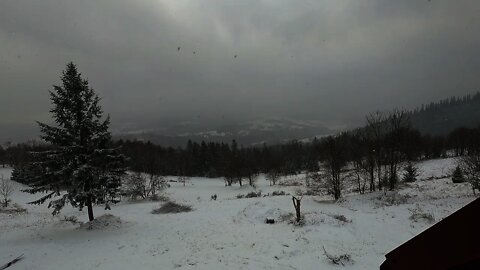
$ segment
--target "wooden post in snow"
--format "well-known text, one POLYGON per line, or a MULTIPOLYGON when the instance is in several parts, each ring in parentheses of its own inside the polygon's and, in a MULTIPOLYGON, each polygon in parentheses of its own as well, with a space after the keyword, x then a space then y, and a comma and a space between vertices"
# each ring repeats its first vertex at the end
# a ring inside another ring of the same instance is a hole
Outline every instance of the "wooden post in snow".
POLYGON ((303 197, 297 198, 294 196, 292 196, 292 199, 293 203, 296 213, 296 221, 297 223, 300 222, 301 218, 301 201, 303 197))

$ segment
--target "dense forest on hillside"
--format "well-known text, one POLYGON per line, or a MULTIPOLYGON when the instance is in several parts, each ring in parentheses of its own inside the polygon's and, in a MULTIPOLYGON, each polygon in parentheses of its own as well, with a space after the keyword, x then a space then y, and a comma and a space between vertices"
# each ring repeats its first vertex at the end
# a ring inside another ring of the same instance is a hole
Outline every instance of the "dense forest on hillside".
POLYGON ((413 127, 419 130, 422 134, 441 135, 445 135, 451 132, 458 127, 463 127, 474 128, 480 124, 480 91, 472 95, 468 95, 461 97, 452 97, 421 106, 410 112, 410 117, 413 127))
MULTIPOLYGON (((480 118, 473 116, 480 111, 480 93, 474 95, 449 99, 423 106, 413 111, 394 110, 389 112, 378 112, 370 114, 366 117, 366 125, 361 128, 304 142, 294 140, 284 144, 248 146, 239 145, 234 139, 229 143, 200 141, 200 142, 188 141, 185 147, 167 147, 143 141, 119 140, 112 142, 112 147, 117 149, 128 158, 129 169, 138 172, 145 172, 151 175, 170 175, 216 177, 225 177, 227 185, 248 183, 252 185, 254 177, 263 172, 271 179, 275 179, 282 175, 289 175, 305 172, 317 173, 321 166, 331 179, 343 180, 340 176, 348 166, 355 168, 358 174, 363 174, 365 179, 369 179, 369 187, 371 191, 388 185, 393 190, 398 181, 400 166, 403 162, 451 156, 461 156, 471 153, 480 152, 480 127, 475 121, 480 118), (433 136, 424 130, 436 130, 433 136)), ((36 158, 33 153, 49 149, 48 145, 35 142, 0 147, 0 162, 27 171, 36 171, 32 167, 36 158)))
MULTIPOLYGON (((331 164, 333 169, 341 172, 348 163, 355 164, 373 179, 396 178, 399 162, 460 155, 480 149, 480 128, 458 128, 446 135, 423 135, 410 124, 410 113, 402 111, 393 111, 385 114, 377 113, 367 116, 367 124, 364 128, 318 139, 308 142, 293 141, 284 144, 247 147, 238 145, 236 141, 229 143, 207 142, 203 141, 200 143, 189 141, 185 147, 164 147, 150 142, 121 140, 112 143, 127 157, 130 170, 148 173, 152 175, 172 175, 222 177, 228 179, 227 184, 248 182, 261 172, 273 176, 294 174, 307 171, 314 172, 319 170, 319 164, 331 164)), ((8 146, 6 149, 0 148, 0 162, 17 167, 29 166, 34 159, 32 152, 42 151, 50 146, 36 142, 8 146)))

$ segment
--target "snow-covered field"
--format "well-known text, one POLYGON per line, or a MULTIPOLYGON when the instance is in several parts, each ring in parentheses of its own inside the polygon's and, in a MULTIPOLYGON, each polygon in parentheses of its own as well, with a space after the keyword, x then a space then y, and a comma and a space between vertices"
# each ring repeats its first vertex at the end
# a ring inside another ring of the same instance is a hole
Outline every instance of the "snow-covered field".
MULTIPOLYGON (((8 214, 0 212, 0 265, 22 254, 26 257, 10 269, 204 269, 337 269, 343 267, 331 264, 324 254, 323 247, 332 255, 349 254, 354 262, 344 265, 344 269, 377 269, 384 259, 384 254, 434 224, 427 219, 410 219, 413 212, 432 215, 436 222, 473 200, 470 187, 466 184, 453 184, 449 178, 442 178, 449 174, 454 164, 453 158, 420 162, 421 180, 401 187, 398 192, 385 195, 381 192, 360 195, 352 194, 334 203, 329 197, 303 196, 302 211, 306 217, 304 226, 292 225, 288 220, 269 225, 264 223, 266 216, 280 220, 294 211, 291 196, 276 196, 236 199, 237 194, 246 194, 254 189, 248 186, 225 187, 222 179, 193 178, 186 187, 179 183, 174 183, 164 194, 176 202, 190 205, 195 209, 191 212, 174 214, 151 214, 152 209, 160 207, 161 202, 123 202, 106 211, 100 206, 95 208, 96 217, 109 213, 121 219, 121 223, 114 220, 104 229, 87 230, 64 220, 64 216, 77 216, 80 221, 87 221, 86 211, 80 212, 70 207, 65 207, 59 216, 52 217, 51 212, 46 206, 33 206, 25 204, 39 196, 19 192, 24 187, 15 183, 13 202, 27 209, 27 213, 8 214), (340 221, 337 215, 343 215, 348 221, 340 221), (219 195, 216 201, 209 199, 214 194, 219 195)), ((280 189, 292 194, 303 186, 268 186, 268 182, 263 177, 257 181, 257 190, 267 194, 280 189)), ((11 171, 7 169, 0 169, 0 173, 8 177, 11 171)))

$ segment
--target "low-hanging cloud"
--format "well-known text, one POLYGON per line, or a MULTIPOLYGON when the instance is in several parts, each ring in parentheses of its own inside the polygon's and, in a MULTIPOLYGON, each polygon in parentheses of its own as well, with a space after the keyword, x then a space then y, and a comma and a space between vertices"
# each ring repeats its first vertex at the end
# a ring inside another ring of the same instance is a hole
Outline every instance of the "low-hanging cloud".
POLYGON ((284 117, 322 121, 328 124, 361 124, 364 114, 374 110, 396 107, 409 107, 452 95, 460 95, 479 90, 480 48, 480 2, 473 0, 390 1, 370 0, 323 1, 183 0, 115 0, 78 1, 68 0, 2 0, 0 4, 0 122, 2 129, 1 140, 32 136, 36 133, 35 120, 49 121, 49 91, 52 84, 58 84, 60 72, 72 60, 103 98, 104 110, 111 114, 114 128, 144 128, 194 120, 209 125, 226 122, 245 121, 261 117, 284 117))

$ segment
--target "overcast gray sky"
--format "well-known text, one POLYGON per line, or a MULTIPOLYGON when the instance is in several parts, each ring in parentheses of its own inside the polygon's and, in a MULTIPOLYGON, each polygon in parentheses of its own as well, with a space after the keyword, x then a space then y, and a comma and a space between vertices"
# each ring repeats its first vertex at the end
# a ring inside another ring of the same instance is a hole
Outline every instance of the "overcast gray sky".
POLYGON ((363 121, 363 116, 370 111, 395 107, 410 107, 453 95, 461 95, 480 90, 480 0, 387 1, 383 0, 318 0, 314 1, 282 0, 91 0, 0 0, 0 139, 29 136, 37 129, 34 120, 48 121, 49 99, 48 92, 53 84, 58 84, 60 74, 67 62, 73 61, 103 99, 104 110, 111 114, 114 128, 159 126, 194 119, 206 124, 228 121, 244 121, 262 117, 283 117, 322 121, 330 125, 354 124, 363 121))

